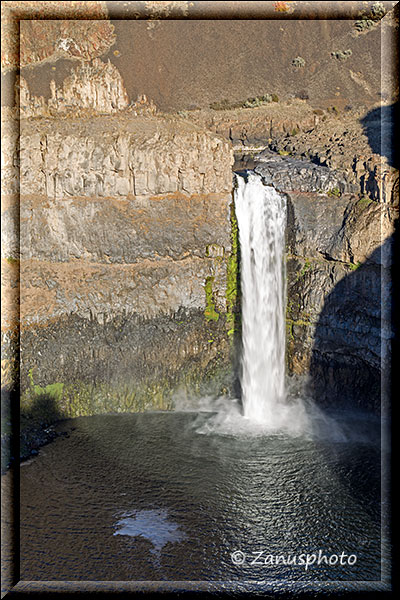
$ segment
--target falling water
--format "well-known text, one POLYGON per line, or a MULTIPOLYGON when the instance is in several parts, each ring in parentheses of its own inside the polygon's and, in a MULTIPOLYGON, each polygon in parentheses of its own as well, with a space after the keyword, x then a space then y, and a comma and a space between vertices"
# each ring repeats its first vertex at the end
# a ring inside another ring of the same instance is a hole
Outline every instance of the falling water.
POLYGON ((259 423, 275 428, 282 426, 282 419, 288 417, 285 402, 285 320, 284 316, 286 296, 284 255, 286 212, 286 200, 272 187, 263 185, 261 178, 256 173, 249 173, 246 178, 236 175, 237 187, 235 191, 235 209, 238 222, 241 259, 242 319, 242 341, 243 345, 241 381, 244 416, 259 423))

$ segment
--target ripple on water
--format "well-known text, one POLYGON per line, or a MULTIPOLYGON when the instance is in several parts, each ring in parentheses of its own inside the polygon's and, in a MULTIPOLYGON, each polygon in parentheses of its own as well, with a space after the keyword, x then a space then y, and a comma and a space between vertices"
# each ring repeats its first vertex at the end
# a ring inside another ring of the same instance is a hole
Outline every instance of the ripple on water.
POLYGON ((380 453, 373 434, 376 428, 363 424, 364 441, 337 442, 284 435, 240 435, 196 434, 197 426, 211 415, 182 412, 102 416, 73 419, 59 426, 71 432, 69 437, 61 437, 41 451, 38 457, 21 470, 21 578, 28 580, 189 580, 202 581, 260 579, 302 580, 372 580, 378 577, 380 550, 380 453), (357 552, 357 565, 338 568, 322 565, 306 571, 299 566, 280 565, 273 567, 232 564, 231 553, 237 549, 250 554, 263 549, 268 553, 309 552, 321 549, 327 552, 357 552))

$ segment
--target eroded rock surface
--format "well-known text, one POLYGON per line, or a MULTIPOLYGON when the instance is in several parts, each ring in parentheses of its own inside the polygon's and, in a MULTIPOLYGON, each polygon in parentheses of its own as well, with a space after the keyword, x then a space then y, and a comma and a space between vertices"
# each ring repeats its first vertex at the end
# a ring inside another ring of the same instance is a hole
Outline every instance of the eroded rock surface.
MULTIPOLYGON (((204 379, 228 373, 230 356, 227 315, 227 266, 232 254, 231 233, 231 201, 233 153, 227 141, 195 126, 165 117, 138 117, 129 112, 113 117, 21 120, 21 139, 9 137, 15 142, 4 162, 6 201, 2 211, 7 237, 3 250, 3 285, 10 299, 13 291, 20 291, 21 361, 22 406, 26 412, 40 396, 53 398, 59 415, 91 414, 106 410, 140 410, 153 407, 170 408, 173 391, 181 385, 194 389, 204 379), (15 193, 20 165, 20 205, 15 193), (20 208, 20 230, 12 226, 20 208)), ((7 349, 16 326, 15 306, 11 301, 4 313, 4 339, 7 349)), ((12 357, 5 353, 4 371, 9 383, 13 376, 12 357)))
POLYGON ((35 65, 49 60, 54 61, 65 57, 83 60, 88 60, 102 55, 115 42, 114 27, 107 19, 107 11, 103 2, 90 0, 70 2, 61 0, 55 3, 48 3, 41 1, 19 1, 3 2, 1 8, 2 24, 1 31, 4 44, 2 48, 1 65, 4 70, 35 65))
POLYGON ((313 193, 287 192, 288 206, 287 269, 287 356, 289 372, 309 376, 310 390, 317 402, 332 406, 358 406, 379 412, 381 405, 381 379, 387 374, 389 367, 391 328, 391 248, 395 221, 398 216, 398 209, 353 195, 331 198, 313 193))
POLYGON ((168 118, 136 119, 128 114, 113 119, 54 122, 50 120, 31 125, 28 121, 21 123, 21 153, 20 157, 21 191, 23 195, 40 194, 52 199, 60 199, 64 197, 126 197, 130 195, 141 196, 181 192, 191 195, 225 192, 231 190, 231 170, 227 168, 231 155, 230 145, 221 138, 203 132, 191 124, 179 124, 168 118))
POLYGON ((271 151, 266 150, 256 156, 257 165, 255 171, 262 176, 263 181, 267 185, 272 185, 279 191, 327 192, 338 195, 358 191, 358 186, 347 181, 346 175, 329 168, 290 157, 282 157, 271 151))
POLYGON ((20 78, 18 88, 19 96, 18 103, 21 117, 31 117, 55 115, 59 113, 73 112, 76 117, 83 111, 90 111, 94 113, 109 114, 128 108, 129 100, 120 72, 109 60, 106 64, 97 58, 90 62, 84 62, 77 67, 71 69, 71 75, 64 80, 62 86, 58 87, 53 79, 50 83, 51 97, 46 101, 43 96, 37 97, 31 94, 26 81, 23 77, 20 78))
POLYGON ((398 194, 397 190, 399 175, 394 155, 395 146, 393 136, 396 116, 395 105, 384 104, 369 111, 357 109, 339 114, 325 114, 321 110, 317 126, 297 135, 277 136, 269 145, 269 149, 282 154, 291 155, 318 165, 324 166, 337 173, 355 186, 357 192, 379 202, 396 204, 398 194))
POLYGON ((315 127, 318 122, 319 118, 313 111, 312 107, 302 101, 294 99, 290 102, 272 102, 259 107, 217 110, 207 110, 181 111, 180 113, 183 117, 216 133, 223 136, 231 141, 237 150, 244 149, 253 146, 264 146, 277 137, 305 132, 315 127))

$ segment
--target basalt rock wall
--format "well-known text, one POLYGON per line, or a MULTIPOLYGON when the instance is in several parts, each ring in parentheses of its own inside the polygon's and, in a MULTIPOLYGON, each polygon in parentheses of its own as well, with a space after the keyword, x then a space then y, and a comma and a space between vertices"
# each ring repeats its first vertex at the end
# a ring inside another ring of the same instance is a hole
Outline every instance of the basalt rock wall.
POLYGON ((19 140, 14 139, 14 151, 5 158, 3 183, 6 194, 3 209, 3 225, 6 237, 3 247, 3 285, 9 302, 5 307, 3 325, 5 383, 11 386, 16 355, 11 340, 18 341, 17 299, 20 295, 20 372, 23 409, 29 413, 34 403, 47 398, 59 415, 79 415, 99 412, 171 407, 173 393, 181 386, 194 388, 229 368, 230 346, 228 331, 231 327, 227 305, 227 269, 232 256, 231 227, 232 151, 228 142, 193 125, 159 117, 137 117, 129 113, 106 117, 21 119, 19 140), (19 169, 20 196, 17 195, 19 169))
POLYGON ((286 195, 288 216, 287 235, 287 365, 289 373, 308 377, 309 391, 319 404, 334 406, 358 406, 379 412, 381 406, 384 378, 388 377, 391 330, 390 298, 391 288, 391 247, 395 221, 398 216, 398 205, 395 201, 389 204, 377 202, 363 195, 352 193, 354 185, 333 170, 287 157, 271 156, 264 152, 264 162, 259 162, 255 169, 263 178, 265 185, 273 185, 286 195))

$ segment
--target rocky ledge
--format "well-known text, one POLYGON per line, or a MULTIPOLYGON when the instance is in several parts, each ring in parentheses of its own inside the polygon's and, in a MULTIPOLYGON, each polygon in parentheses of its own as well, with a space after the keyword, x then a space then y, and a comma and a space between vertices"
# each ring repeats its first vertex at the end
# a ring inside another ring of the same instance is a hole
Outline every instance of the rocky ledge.
POLYGON ((266 185, 272 185, 287 197, 287 231, 287 364, 289 373, 307 376, 310 392, 318 403, 338 407, 354 406, 379 412, 381 408, 383 383, 387 386, 390 366, 389 359, 392 333, 390 300, 391 288, 391 261, 394 229, 398 214, 398 202, 382 203, 360 193, 357 185, 344 177, 340 171, 266 150, 258 158, 253 170, 260 175, 266 185))
POLYGON ((359 187, 354 183, 348 181, 345 173, 331 169, 325 166, 321 166, 311 162, 288 156, 283 156, 267 149, 255 156, 256 166, 254 170, 261 176, 265 185, 272 185, 279 191, 324 192, 333 195, 340 196, 341 194, 356 193, 359 187))

